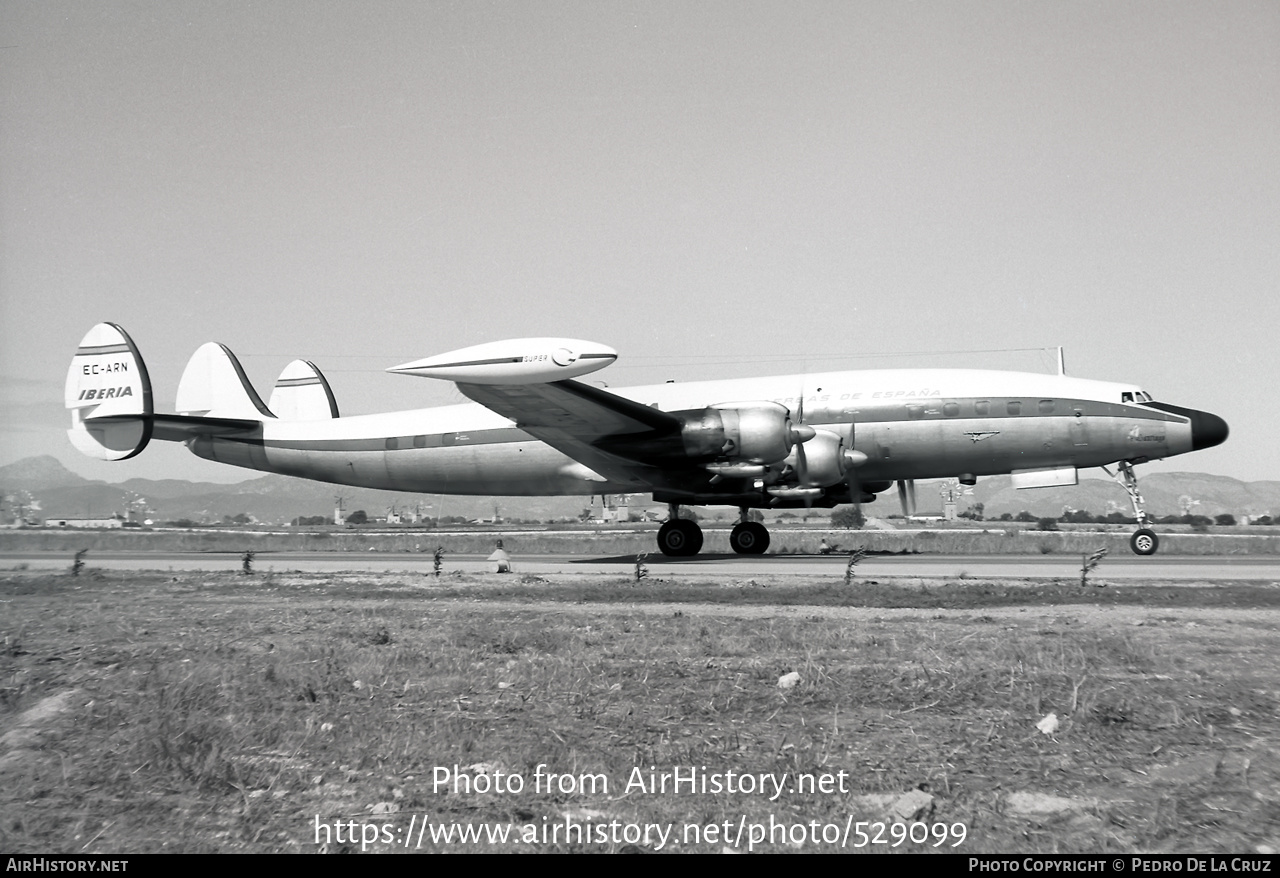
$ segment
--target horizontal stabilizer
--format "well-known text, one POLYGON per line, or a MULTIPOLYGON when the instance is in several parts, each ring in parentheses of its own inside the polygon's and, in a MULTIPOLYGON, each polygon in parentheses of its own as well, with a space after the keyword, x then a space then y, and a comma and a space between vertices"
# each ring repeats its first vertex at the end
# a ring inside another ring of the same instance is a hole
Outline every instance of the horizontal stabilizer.
POLYGON ((224 436, 260 432, 262 425, 262 420, 199 417, 170 414, 154 414, 150 417, 114 416, 95 417, 86 422, 87 427, 94 430, 117 428, 130 423, 146 423, 151 428, 151 438, 169 441, 181 441, 204 436, 224 436))
POLYGON ((241 419, 200 417, 171 414, 155 414, 151 419, 153 426, 153 438, 170 441, 181 441, 202 436, 220 436, 249 433, 262 430, 262 421, 258 419, 241 419))
POLYGON ((297 421, 325 420, 339 417, 338 407, 329 384, 318 368, 311 362, 299 359, 291 362, 276 381, 268 405, 269 410, 282 420, 297 421))
POLYGON ((74 356, 67 375, 64 394, 65 407, 72 413, 72 425, 68 432, 71 443, 86 456, 102 460, 124 460, 141 452, 151 438, 152 391, 146 367, 134 343, 122 328, 112 323, 101 323, 94 326, 83 338, 74 356))
POLYGON ((176 398, 176 407, 180 414, 199 417, 259 420, 274 417, 250 383, 235 355, 224 345, 211 342, 200 347, 192 356, 180 380, 176 398))

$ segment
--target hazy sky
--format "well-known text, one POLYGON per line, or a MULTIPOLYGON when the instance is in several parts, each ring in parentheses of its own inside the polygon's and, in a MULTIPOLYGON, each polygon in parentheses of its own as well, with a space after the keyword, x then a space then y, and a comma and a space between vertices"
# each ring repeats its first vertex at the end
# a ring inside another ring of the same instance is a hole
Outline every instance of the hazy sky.
POLYGON ((563 335, 608 343, 622 356, 602 377, 614 385, 824 369, 923 365, 1051 370, 1052 356, 1033 349, 1064 345, 1072 375, 1138 382, 1159 399, 1222 414, 1233 430, 1226 445, 1139 469, 1206 471, 1248 480, 1280 478, 1280 342, 1280 2, 1256 2, 476 2, 1 2, 0 24, 0 464, 48 452, 91 478, 174 477, 228 481, 256 474, 200 461, 161 441, 130 462, 104 465, 79 457, 66 439, 62 387, 69 358, 88 327, 106 319, 124 325, 144 353, 160 408, 170 409, 185 359, 205 340, 234 349, 263 396, 290 358, 312 358, 329 376, 344 415, 459 401, 451 385, 383 373, 386 367, 461 346, 514 336, 563 335))

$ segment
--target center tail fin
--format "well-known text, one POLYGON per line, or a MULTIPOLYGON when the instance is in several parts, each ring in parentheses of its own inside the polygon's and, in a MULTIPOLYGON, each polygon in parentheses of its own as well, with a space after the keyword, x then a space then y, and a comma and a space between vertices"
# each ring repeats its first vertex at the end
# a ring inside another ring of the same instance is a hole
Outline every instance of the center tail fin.
POLYGON ((339 417, 339 411, 332 391, 325 377, 313 363, 301 359, 290 362, 275 382, 268 408, 282 420, 297 421, 326 420, 339 417))
POLYGON ((176 398, 176 408, 180 414, 197 417, 258 420, 276 417, 263 402, 249 381, 241 365, 233 353, 226 346, 210 341, 197 349, 188 363, 180 380, 176 398))

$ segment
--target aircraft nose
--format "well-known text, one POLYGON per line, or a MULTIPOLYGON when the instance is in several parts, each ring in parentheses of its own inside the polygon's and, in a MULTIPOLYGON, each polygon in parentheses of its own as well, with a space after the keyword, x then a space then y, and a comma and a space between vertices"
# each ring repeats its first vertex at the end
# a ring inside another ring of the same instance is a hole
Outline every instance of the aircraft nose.
POLYGON ((1149 402, 1148 406, 1186 418, 1190 421, 1192 440, 1192 450, 1199 450, 1216 446, 1223 443, 1228 437, 1229 429, 1225 420, 1218 416, 1210 413, 1159 402, 1149 402))
POLYGON ((1223 418, 1207 412, 1191 410, 1188 413, 1191 419, 1192 441, 1193 450, 1199 450, 1220 445, 1227 439, 1229 432, 1229 427, 1223 418))

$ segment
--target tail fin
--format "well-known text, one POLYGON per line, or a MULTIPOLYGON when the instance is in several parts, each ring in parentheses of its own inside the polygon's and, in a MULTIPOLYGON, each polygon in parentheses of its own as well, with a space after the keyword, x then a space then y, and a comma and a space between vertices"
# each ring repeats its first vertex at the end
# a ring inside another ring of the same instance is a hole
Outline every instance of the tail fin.
POLYGON ((325 377, 312 362, 301 360, 294 360, 286 367, 277 380, 269 400, 269 409, 283 420, 298 421, 339 418, 339 411, 332 391, 325 377))
POLYGON ((211 342, 200 347, 192 356, 180 380, 176 398, 176 408, 180 414, 199 417, 260 420, 275 417, 263 402, 249 381, 235 355, 224 345, 211 342))
POLYGON ((133 341, 120 326, 110 323, 101 323, 94 326, 82 339, 68 371, 64 395, 65 407, 72 413, 72 426, 67 433, 73 445, 87 456, 103 460, 123 460, 139 454, 151 440, 153 407, 151 385, 146 367, 133 341))

